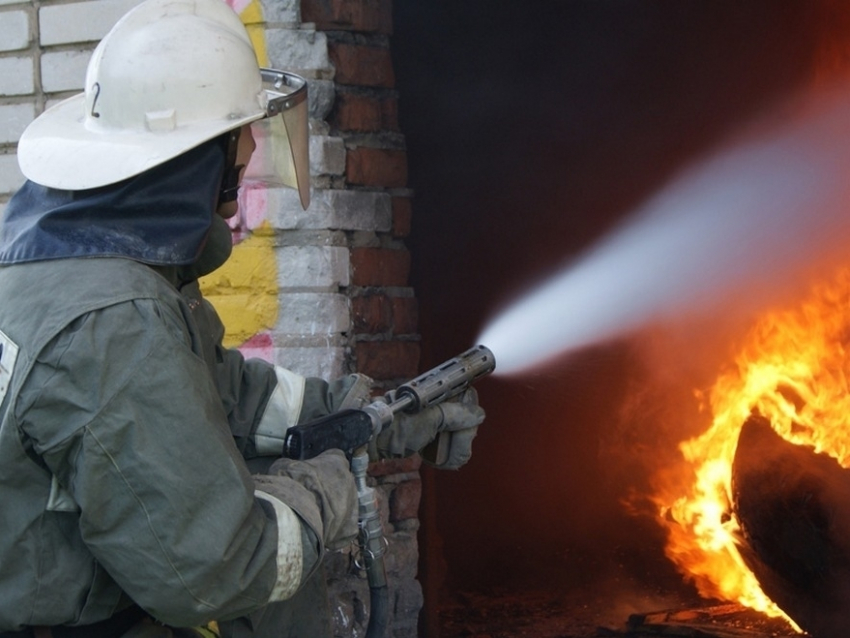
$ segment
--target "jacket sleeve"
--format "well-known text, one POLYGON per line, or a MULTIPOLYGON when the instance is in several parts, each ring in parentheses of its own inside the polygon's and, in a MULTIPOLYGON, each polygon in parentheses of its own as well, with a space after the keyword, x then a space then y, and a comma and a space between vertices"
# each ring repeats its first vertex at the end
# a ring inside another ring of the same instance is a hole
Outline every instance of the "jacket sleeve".
POLYGON ((273 365, 261 359, 245 359, 237 349, 226 349, 220 343, 216 347, 216 383, 232 434, 243 458, 249 459, 259 456, 279 456, 282 452, 286 430, 298 422, 304 402, 305 389, 309 382, 304 377, 282 367, 273 365))
POLYGON ((183 293, 200 301, 196 314, 202 314, 196 322, 206 343, 205 348, 215 353, 207 357, 214 361, 212 372, 231 430, 243 457, 249 459, 259 456, 278 456, 282 455, 286 430, 292 426, 350 407, 360 407, 369 395, 372 385, 371 379, 362 375, 352 374, 328 382, 316 377, 304 377, 284 368, 259 359, 245 359, 239 350, 222 346, 224 327, 213 306, 201 296, 200 291, 194 288, 183 293))
POLYGON ((196 281, 181 288, 182 294, 190 301, 201 347, 222 404, 232 434, 243 457, 248 459, 260 456, 277 456, 281 454, 286 430, 297 423, 303 405, 306 382, 305 377, 284 368, 256 358, 246 359, 238 349, 223 347, 225 328, 213 306, 203 297, 196 281))
POLYGON ((160 621, 180 626, 237 616, 292 595, 321 557, 321 515, 313 498, 302 486, 284 477, 272 477, 258 490, 235 445, 218 392, 205 363, 191 348, 192 337, 178 308, 146 299, 118 304, 80 317, 42 350, 20 394, 14 413, 22 430, 54 476, 55 482, 76 504, 80 534, 95 558, 134 600, 160 621))

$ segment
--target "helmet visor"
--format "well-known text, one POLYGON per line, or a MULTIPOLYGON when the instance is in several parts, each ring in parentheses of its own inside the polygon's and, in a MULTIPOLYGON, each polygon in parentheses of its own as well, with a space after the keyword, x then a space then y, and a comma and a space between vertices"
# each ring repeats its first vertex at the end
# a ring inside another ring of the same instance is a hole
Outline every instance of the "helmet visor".
POLYGON ((285 185, 298 190, 302 207, 307 210, 310 201, 309 142, 307 87, 306 80, 294 74, 278 70, 263 68, 261 72, 264 88, 268 97, 266 117, 251 124, 256 147, 244 175, 244 181, 272 185, 285 185))

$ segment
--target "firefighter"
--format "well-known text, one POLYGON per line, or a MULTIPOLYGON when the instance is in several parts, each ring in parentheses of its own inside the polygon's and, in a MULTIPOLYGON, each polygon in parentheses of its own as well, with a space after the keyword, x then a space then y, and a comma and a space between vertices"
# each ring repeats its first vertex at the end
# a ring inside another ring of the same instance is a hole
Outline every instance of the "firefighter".
MULTIPOLYGON (((357 374, 330 381, 306 377, 222 347, 223 325, 198 288, 197 278, 219 267, 228 258, 232 240, 225 219, 236 212, 236 194, 256 143, 252 126, 267 123, 265 144, 284 151, 281 180, 298 189, 305 206, 309 199, 305 89, 301 78, 282 72, 261 72, 242 22, 221 0, 145 0, 124 16, 98 45, 88 66, 84 93, 54 105, 28 126, 18 145, 19 163, 27 181, 8 203, 0 227, 0 585, 0 637, 138 638, 207 635, 317 638, 331 634, 320 561, 327 550, 346 546, 357 533, 355 489, 344 454, 333 450, 307 462, 278 459, 287 427, 339 409, 361 405, 371 394, 370 380, 357 374)), ((447 466, 456 468, 467 461, 483 410, 471 401, 439 406, 394 422, 372 447, 372 458, 413 454, 444 429, 458 430, 447 466)))

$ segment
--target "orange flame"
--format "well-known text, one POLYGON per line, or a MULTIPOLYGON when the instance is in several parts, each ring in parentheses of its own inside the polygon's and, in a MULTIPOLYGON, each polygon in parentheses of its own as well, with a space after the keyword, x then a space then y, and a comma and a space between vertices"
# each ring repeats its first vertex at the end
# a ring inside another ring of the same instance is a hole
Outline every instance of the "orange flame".
POLYGON ((850 270, 842 270, 831 283, 818 285, 798 310, 767 313, 755 326, 736 360, 735 369, 721 375, 711 390, 709 399, 713 420, 709 429, 701 435, 680 444, 680 450, 693 471, 692 482, 684 488, 667 485, 655 496, 669 531, 666 555, 694 582, 703 596, 736 601, 771 616, 788 617, 765 595, 738 552, 736 538, 739 527, 732 513, 731 490, 732 463, 741 426, 754 408, 770 420, 776 432, 789 442, 810 446, 835 458, 844 468, 850 465, 848 418, 850 404, 847 380, 850 360, 850 270))

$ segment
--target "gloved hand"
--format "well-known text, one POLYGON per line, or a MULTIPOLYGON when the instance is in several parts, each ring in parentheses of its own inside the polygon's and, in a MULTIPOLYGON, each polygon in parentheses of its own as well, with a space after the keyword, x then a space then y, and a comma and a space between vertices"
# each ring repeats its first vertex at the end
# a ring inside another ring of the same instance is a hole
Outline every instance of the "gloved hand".
POLYGON ((357 518, 358 512, 358 502, 353 476, 350 471, 349 462, 344 453, 338 450, 329 450, 314 458, 304 461, 280 458, 271 465, 268 474, 290 478, 311 493, 319 510, 322 526, 321 535, 325 546, 330 549, 339 549, 345 547, 358 536, 357 518))
POLYGON ((372 461, 388 458, 406 457, 419 452, 441 433, 445 432, 451 434, 446 462, 434 466, 443 469, 458 469, 470 460, 472 442, 477 433, 478 425, 484 420, 485 414, 483 409, 479 406, 475 389, 470 388, 454 400, 447 401, 414 414, 401 412, 396 414, 391 425, 383 430, 369 445, 369 456, 372 461))
POLYGON ((328 414, 347 409, 358 409, 371 402, 371 393, 374 383, 372 379, 359 373, 353 373, 329 382, 313 377, 306 378, 302 408, 298 418, 298 423, 303 423, 320 418, 328 414))

